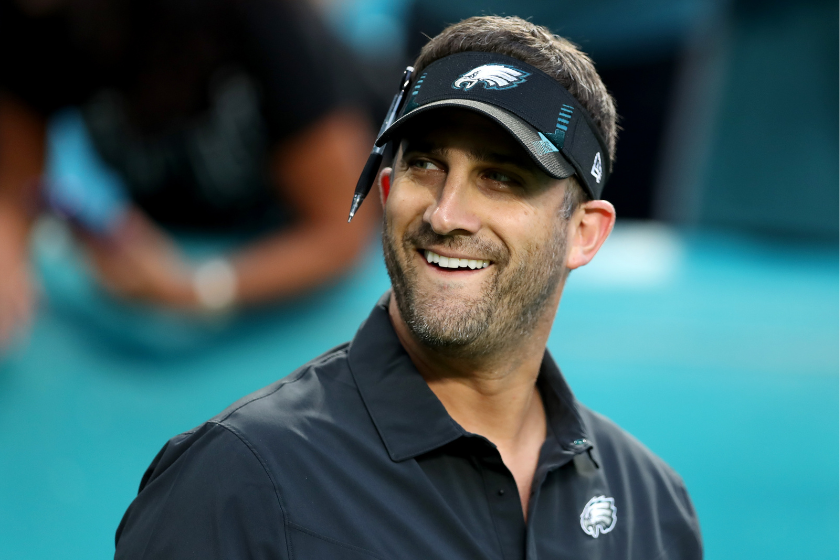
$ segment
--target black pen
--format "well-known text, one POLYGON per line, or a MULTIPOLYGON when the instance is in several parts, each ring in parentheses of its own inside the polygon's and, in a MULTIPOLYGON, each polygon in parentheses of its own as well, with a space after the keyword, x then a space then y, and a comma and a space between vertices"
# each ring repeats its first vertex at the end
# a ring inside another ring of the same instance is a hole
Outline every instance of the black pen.
MULTIPOLYGON (((348 223, 352 220, 356 212, 369 192, 374 182, 382 160, 384 151, 387 144, 380 146, 374 146, 355 188, 354 194, 348 219, 348 223)), ((404 100, 414 71, 414 67, 408 66, 404 72, 400 86, 399 92, 395 95, 387 114, 378 134, 377 139, 393 123, 404 100)))

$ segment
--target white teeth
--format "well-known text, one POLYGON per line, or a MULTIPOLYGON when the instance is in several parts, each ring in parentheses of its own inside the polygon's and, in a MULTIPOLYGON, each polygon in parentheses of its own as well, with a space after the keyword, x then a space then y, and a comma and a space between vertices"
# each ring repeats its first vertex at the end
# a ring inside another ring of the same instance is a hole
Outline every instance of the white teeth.
POLYGON ((429 250, 424 250, 424 255, 428 263, 437 263, 441 267, 455 269, 462 268, 479 269, 486 268, 491 263, 487 260, 459 258, 441 256, 429 250))

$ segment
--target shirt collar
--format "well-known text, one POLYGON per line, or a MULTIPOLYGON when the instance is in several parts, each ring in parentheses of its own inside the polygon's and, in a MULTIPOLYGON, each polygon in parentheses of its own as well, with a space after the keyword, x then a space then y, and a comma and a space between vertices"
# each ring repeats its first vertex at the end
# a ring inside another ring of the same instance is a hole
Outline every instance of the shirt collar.
MULTIPOLYGON (((367 320, 360 327, 349 348, 349 365, 366 407, 392 460, 399 462, 423 454, 469 434, 453 420, 417 370, 399 341, 388 314, 389 291, 379 301, 367 320)), ((553 435, 557 444, 551 453, 557 462, 565 462, 572 456, 590 450, 592 446, 591 439, 587 437, 575 398, 551 356, 546 349, 537 383, 542 395, 548 420, 549 438, 553 435)))

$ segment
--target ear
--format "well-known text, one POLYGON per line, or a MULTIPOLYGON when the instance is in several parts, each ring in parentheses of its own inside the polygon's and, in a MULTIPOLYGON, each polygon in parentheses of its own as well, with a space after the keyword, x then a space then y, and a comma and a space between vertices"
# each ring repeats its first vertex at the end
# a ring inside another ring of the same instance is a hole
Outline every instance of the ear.
POLYGON ((390 190, 392 174, 393 172, 392 168, 386 167, 381 170, 377 178, 377 183, 379 191, 381 203, 383 208, 384 209, 390 190))
POLYGON ((616 216, 615 210, 612 204, 604 200, 594 200, 582 204, 577 210, 570 221, 568 236, 570 248, 567 254, 566 263, 567 268, 571 270, 587 264, 591 261, 609 235, 614 225, 616 216))

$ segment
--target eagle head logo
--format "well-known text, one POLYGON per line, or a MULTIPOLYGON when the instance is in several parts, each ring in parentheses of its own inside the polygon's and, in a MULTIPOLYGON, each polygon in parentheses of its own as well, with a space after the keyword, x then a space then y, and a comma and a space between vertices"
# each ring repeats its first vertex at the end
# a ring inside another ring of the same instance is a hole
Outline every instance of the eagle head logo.
POLYGON ((530 74, 514 67, 500 64, 487 64, 475 68, 460 76, 451 86, 455 89, 461 89, 468 91, 473 88, 476 84, 481 83, 485 89, 500 90, 512 88, 525 81, 525 78, 530 74))
POLYGON ((598 538, 599 534, 604 534, 612 531, 616 523, 616 509, 613 498, 608 498, 603 495, 591 498, 584 508, 580 516, 580 521, 583 531, 594 538, 598 538))

